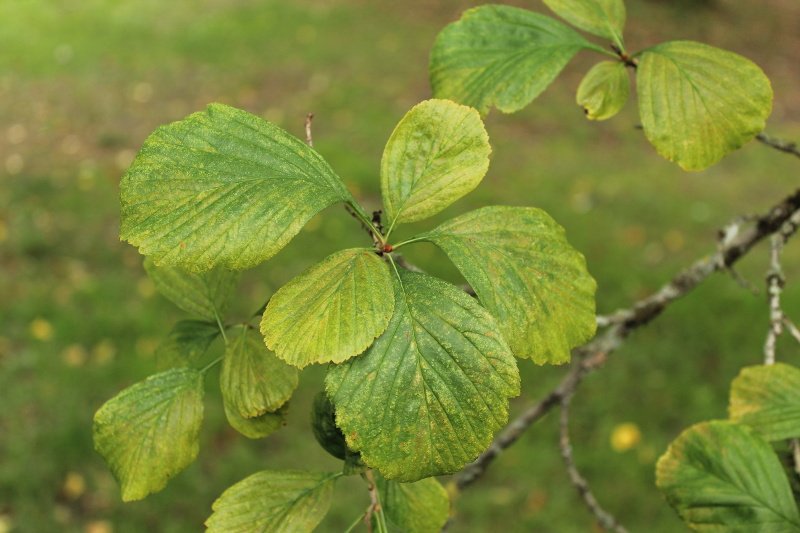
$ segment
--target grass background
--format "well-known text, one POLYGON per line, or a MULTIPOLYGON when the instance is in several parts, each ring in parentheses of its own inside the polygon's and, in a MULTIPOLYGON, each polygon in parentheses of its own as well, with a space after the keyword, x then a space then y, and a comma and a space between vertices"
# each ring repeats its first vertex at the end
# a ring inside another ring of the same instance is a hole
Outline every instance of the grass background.
MULTIPOLYGON (((149 132, 217 100, 242 107, 302 136, 304 113, 315 111, 315 145, 368 208, 379 208, 378 169, 382 148, 394 125, 413 104, 428 97, 427 56, 437 32, 475 2, 425 1, 130 0, 18 0, 0 3, 0 324, 0 532, 179 532, 200 530, 214 499, 231 484, 262 468, 338 468, 312 440, 307 408, 324 375, 320 367, 305 370, 285 429, 263 441, 246 441, 226 426, 213 371, 207 382, 206 416, 199 459, 160 493, 138 503, 122 504, 114 481, 91 445, 92 412, 120 389, 155 372, 154 348, 182 314, 154 292, 135 249, 118 241, 118 179, 149 132)), ((598 309, 604 314, 652 291, 697 256, 714 250, 715 232, 735 214, 760 212, 798 185, 798 161, 753 143, 702 174, 687 174, 657 156, 635 126, 638 120, 633 101, 614 121, 588 124, 572 99, 581 75, 599 58, 585 52, 532 106, 512 116, 493 113, 486 119, 494 150, 491 170, 480 188, 433 220, 408 226, 404 236, 458 213, 485 204, 533 205, 546 209, 567 228, 569 239, 584 252, 599 284, 598 309)), ((573 402, 572 424, 576 458, 603 504, 633 531, 672 532, 683 527, 652 484, 654 462, 680 430, 697 421, 725 416, 728 384, 742 365, 759 363, 768 316, 762 285, 769 255, 762 245, 738 269, 760 293, 754 294, 726 276, 716 276, 633 338, 600 371, 588 379, 573 402), (609 438, 623 424, 634 424, 641 435, 628 450, 614 450, 609 438)), ((629 0, 627 42, 632 51, 666 39, 696 39, 736 51, 758 62, 773 81, 777 101, 767 132, 777 136, 800 139, 799 5, 793 0, 705 1, 629 0)), ((592 531, 596 528, 568 482, 556 446, 557 419, 551 414, 497 461, 487 476, 459 499, 453 531, 592 531)), ((330 208, 311 221, 299 237, 270 262, 245 274, 233 315, 246 316, 287 280, 330 252, 366 239, 342 208, 330 208)), ((320 531, 341 531, 367 506, 367 494, 358 478, 340 482, 335 503, 320 531)), ((514 413, 545 393, 565 369, 537 367, 522 360, 523 394, 513 402, 514 413)), ((785 252, 785 310, 800 319, 800 254, 793 243, 785 252)), ((409 257, 432 272, 452 280, 456 272, 432 246, 411 247, 409 257)), ((800 350, 790 342, 779 344, 779 359, 796 362, 800 350)), ((545 12, 539 0, 514 4, 545 12)))

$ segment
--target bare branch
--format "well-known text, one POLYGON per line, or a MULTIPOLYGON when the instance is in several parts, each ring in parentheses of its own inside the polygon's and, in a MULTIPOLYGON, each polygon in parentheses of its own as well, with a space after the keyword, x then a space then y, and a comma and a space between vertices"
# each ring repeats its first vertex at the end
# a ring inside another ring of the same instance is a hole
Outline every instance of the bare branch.
POLYGON ((783 245, 783 238, 777 233, 771 236, 771 240, 770 267, 766 275, 767 289, 769 301, 769 306, 770 324, 764 346, 764 365, 771 365, 775 363, 775 359, 776 343, 778 338, 783 332, 783 322, 784 316, 781 305, 781 294, 785 281, 781 267, 780 260, 780 255, 783 245))
POLYGON ((590 511, 596 518, 600 526, 606 530, 612 530, 618 533, 627 533, 627 529, 618 522, 615 517, 602 508, 591 491, 588 482, 578 470, 573 456, 569 433, 569 411, 572 395, 571 392, 561 399, 560 433, 559 446, 571 483, 575 486, 580 496, 590 511))
POLYGON ((800 158, 800 149, 795 142, 786 141, 772 137, 762 132, 756 136, 756 139, 762 143, 777 150, 793 155, 800 158))
POLYGON ((784 316, 783 323, 784 321, 784 325, 789 333, 796 341, 800 342, 800 330, 789 318, 784 316))
POLYGON ((574 350, 576 361, 557 387, 537 403, 532 405, 506 426, 489 447, 478 459, 456 475, 453 483, 460 490, 472 484, 483 475, 490 464, 531 426, 576 389, 584 377, 601 366, 609 354, 616 350, 633 331, 647 324, 662 313, 672 302, 690 292, 713 273, 727 270, 750 251, 760 241, 779 230, 787 221, 800 219, 800 188, 775 205, 766 213, 747 222, 742 222, 735 235, 721 243, 714 254, 697 260, 689 267, 680 272, 659 290, 629 307, 602 318, 602 323, 609 327, 587 344, 574 350))
POLYGON ((314 117, 313 113, 309 112, 306 116, 305 122, 305 126, 306 142, 309 147, 313 147, 312 126, 312 122, 314 117))

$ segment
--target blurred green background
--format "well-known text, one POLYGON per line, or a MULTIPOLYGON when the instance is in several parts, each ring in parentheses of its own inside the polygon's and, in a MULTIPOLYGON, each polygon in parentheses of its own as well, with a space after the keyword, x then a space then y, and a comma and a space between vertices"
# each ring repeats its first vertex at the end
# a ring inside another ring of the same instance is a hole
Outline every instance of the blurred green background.
MULTIPOLYGON (((313 110, 315 145, 369 209, 379 208, 378 167, 383 146, 394 125, 414 103, 428 97, 427 56, 437 32, 475 2, 452 1, 278 0, 0 0, 0 341, 0 532, 177 532, 201 530, 212 501, 231 484, 262 468, 339 468, 313 441, 308 423, 309 400, 321 386, 322 368, 307 369, 290 411, 288 427, 263 441, 247 441, 225 425, 214 372, 209 373, 200 458, 161 492, 139 503, 121 504, 117 486, 91 444, 91 418, 96 409, 119 390, 155 371, 154 348, 182 314, 154 292, 134 248, 118 241, 118 179, 150 131, 216 101, 240 106, 302 136, 304 115, 313 110)), ((572 98, 582 74, 599 58, 585 52, 534 105, 513 116, 492 113, 486 121, 494 149, 492 168, 480 188, 433 220, 407 227, 406 235, 450 216, 484 204, 534 205, 546 209, 567 228, 569 239, 584 252, 599 284, 598 309, 604 314, 652 291, 695 257, 714 249, 716 230, 736 214, 760 212, 798 185, 798 160, 752 143, 706 172, 690 175, 658 157, 638 130, 635 104, 609 123, 588 123, 572 98)), ((572 427, 576 458, 603 504, 633 531, 673 532, 683 527, 653 485, 653 463, 681 429, 696 421, 725 416, 727 386, 742 365, 759 363, 768 315, 762 286, 768 258, 762 245, 738 269, 759 292, 755 294, 726 276, 716 276, 632 339, 586 382, 573 401, 572 427)), ((800 4, 795 0, 672 0, 629 0, 627 43, 633 50, 667 39, 696 39, 739 52, 758 62, 773 81, 776 99, 768 133, 800 140, 800 4)), ((459 498, 453 531, 589 531, 597 530, 567 479, 557 449, 557 417, 550 415, 493 465, 488 475, 459 498)), ((356 223, 339 207, 323 211, 279 256, 244 276, 234 315, 247 316, 284 282, 331 251, 366 241, 356 223)), ((363 484, 353 477, 339 483, 336 502, 320 531, 342 531, 369 503, 363 484)), ((544 394, 565 370, 521 362, 524 394, 513 402, 514 413, 544 394)), ((793 243, 785 253, 785 310, 800 320, 800 254, 793 243)), ((411 247, 409 257, 433 273, 455 281, 455 272, 432 246, 411 247)), ((797 363, 799 347, 782 341, 778 358, 797 363)), ((512 3, 546 12, 538 0, 512 3)))

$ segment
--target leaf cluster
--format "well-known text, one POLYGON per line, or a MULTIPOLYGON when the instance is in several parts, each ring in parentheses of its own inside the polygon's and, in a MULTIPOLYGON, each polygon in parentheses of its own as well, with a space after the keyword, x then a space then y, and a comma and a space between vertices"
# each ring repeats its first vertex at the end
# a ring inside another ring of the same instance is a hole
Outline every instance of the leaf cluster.
POLYGON ((324 514, 337 476, 376 472, 378 491, 385 499, 379 519, 421 531, 447 518, 447 496, 433 476, 456 472, 480 454, 508 419, 508 401, 521 390, 516 357, 542 364, 567 362, 571 349, 594 335, 594 284, 582 255, 567 242, 563 229, 542 210, 525 207, 487 207, 466 213, 423 233, 396 242, 393 237, 402 225, 431 217, 474 189, 488 172, 491 147, 478 111, 448 100, 434 99, 417 104, 403 117, 388 140, 379 168, 386 232, 349 192, 343 181, 314 149, 272 124, 239 109, 217 104, 151 134, 121 182, 122 236, 147 256, 144 267, 160 292, 193 317, 178 323, 158 351, 165 371, 132 386, 102 406, 95 418, 95 443, 123 488, 123 500, 135 500, 159 490, 198 455, 204 375, 221 363, 219 384, 229 425, 248 438, 261 438, 281 427, 301 369, 310 364, 329 364, 325 390, 314 404, 313 429, 322 447, 343 461, 343 472, 331 474, 263 471, 235 485, 219 498, 208 524, 211 530, 280 529, 304 516, 298 530, 311 529, 324 514), (269 297, 258 324, 232 321, 226 312, 241 270, 254 266, 280 251, 311 216, 333 203, 342 203, 370 230, 372 245, 338 251, 305 270, 269 297), (467 279, 477 297, 428 274, 406 270, 398 262, 397 251, 425 240, 440 247, 467 279), (216 340, 222 339, 221 354, 209 362, 216 340), (419 514, 434 516, 423 526, 419 514))
POLYGON ((688 170, 703 170, 752 139, 763 130, 772 108, 772 90, 769 80, 760 68, 748 59, 731 52, 693 41, 672 41, 657 44, 633 53, 626 51, 623 35, 627 12, 622 0, 543 0, 550 9, 570 24, 583 31, 610 41, 610 50, 598 45, 554 18, 519 8, 499 5, 486 5, 466 11, 460 20, 447 26, 437 37, 430 59, 430 75, 435 97, 454 100, 475 107, 485 114, 492 106, 507 114, 522 109, 544 91, 578 52, 588 50, 614 58, 597 63, 589 70, 578 87, 576 100, 590 120, 606 120, 618 114, 630 96, 629 68, 635 72, 640 120, 645 134, 660 155, 688 170))

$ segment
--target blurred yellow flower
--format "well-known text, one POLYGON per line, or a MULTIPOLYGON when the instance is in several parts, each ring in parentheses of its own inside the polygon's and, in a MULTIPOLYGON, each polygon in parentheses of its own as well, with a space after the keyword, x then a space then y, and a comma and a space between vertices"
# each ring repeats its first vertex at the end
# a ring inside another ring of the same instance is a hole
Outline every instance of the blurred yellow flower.
POLYGON ((4 514, 0 514, 0 533, 7 533, 11 532, 14 525, 10 516, 4 514))
POLYGON ((86 484, 83 476, 76 472, 69 472, 66 477, 63 486, 64 495, 71 500, 75 500, 84 494, 86 488, 86 484))
POLYGON ((42 318, 35 318, 30 324, 29 329, 32 336, 36 339, 42 341, 47 341, 51 339, 53 335, 53 328, 50 322, 42 318))
POLYGON ((612 449, 620 453, 630 450, 639 444, 641 440, 641 433, 637 425, 633 423, 622 423, 614 427, 610 438, 610 442, 612 449))
POLYGON ((110 521, 104 520, 96 520, 87 523, 84 529, 85 533, 112 533, 114 529, 110 521))

